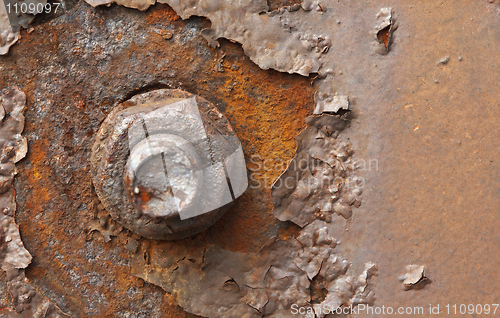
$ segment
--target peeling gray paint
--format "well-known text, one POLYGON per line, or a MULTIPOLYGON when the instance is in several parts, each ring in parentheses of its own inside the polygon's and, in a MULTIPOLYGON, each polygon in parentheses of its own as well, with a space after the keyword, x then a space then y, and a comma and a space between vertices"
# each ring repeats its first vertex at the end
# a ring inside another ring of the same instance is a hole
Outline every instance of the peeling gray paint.
POLYGON ((23 112, 26 102, 26 95, 15 87, 1 91, 0 96, 0 228, 0 264, 6 275, 9 292, 12 297, 12 303, 14 310, 7 308, 0 311, 0 317, 69 317, 60 311, 58 307, 33 288, 24 274, 24 269, 31 263, 32 257, 23 244, 20 235, 18 226, 15 222, 15 213, 16 209, 15 194, 12 184, 14 177, 17 172, 15 164, 26 156, 27 150, 27 141, 21 134, 24 128, 24 117, 23 112))
MULTIPOLYGON (((16 43, 19 38, 20 40, 20 27, 27 29, 29 25, 34 19, 37 12, 40 8, 38 5, 46 6, 47 0, 21 0, 9 1, 11 7, 7 7, 7 2, 4 0, 0 0, 0 55, 4 55, 8 53, 10 46, 16 43), (33 9, 33 14, 27 13, 32 11, 33 9)), ((42 12, 46 11, 45 7, 42 7, 42 12)), ((53 10, 51 5, 51 7, 49 11, 53 10)))
POLYGON ((31 256, 22 243, 17 225, 14 218, 16 208, 15 197, 15 193, 12 187, 12 182, 17 171, 14 164, 20 160, 26 155, 27 149, 27 141, 21 134, 24 128, 24 117, 22 113, 25 107, 26 99, 24 93, 15 88, 2 91, 0 98, 0 163, 0 208, 1 212, 0 217, 1 244, 3 252, 0 258, 2 269, 6 272, 8 276, 15 275, 18 269, 22 269, 27 267, 31 261, 31 256))
POLYGON ((273 214, 281 221, 291 221, 302 227, 318 219, 330 222, 332 214, 336 213, 348 219, 352 213, 352 206, 359 206, 361 202, 360 197, 362 184, 355 174, 355 165, 349 143, 343 141, 338 134, 348 126, 348 121, 338 116, 325 115, 306 118, 308 127, 297 136, 297 153, 287 169, 274 184, 272 188, 272 195, 274 206, 273 214))
POLYGON ((382 55, 388 54, 392 40, 392 33, 394 30, 393 25, 392 8, 381 8, 376 16, 376 23, 373 34, 374 43, 375 51, 382 55))
POLYGON ((358 274, 352 272, 349 262, 335 251, 337 240, 332 236, 333 232, 332 226, 322 221, 315 221, 304 228, 296 239, 282 240, 276 238, 272 239, 256 253, 241 253, 224 250, 216 246, 205 246, 199 239, 179 241, 175 248, 162 249, 161 245, 150 251, 147 242, 143 241, 139 249, 131 248, 131 273, 149 282, 157 285, 173 295, 179 305, 189 312, 206 317, 294 317, 290 306, 295 305, 312 309, 311 280, 318 278, 324 281, 324 287, 328 292, 327 297, 316 306, 330 305, 334 310, 342 305, 356 305, 362 303, 373 303, 374 297, 370 279, 377 269, 373 263, 366 264, 364 270, 358 274))
POLYGON ((337 113, 341 109, 345 110, 349 110, 349 100, 348 96, 340 95, 335 95, 332 97, 318 98, 317 93, 315 97, 316 101, 315 111, 313 112, 316 116, 325 113, 337 113))
POLYGON ((4 3, 4 0, 0 0, 0 55, 4 55, 8 53, 9 49, 12 45, 16 43, 19 38, 19 32, 14 31, 10 23, 9 17, 7 13, 7 10, 4 3))
MULTIPOLYGON (((184 19, 194 16, 206 16, 212 23, 212 30, 203 33, 211 45, 216 45, 217 38, 224 38, 241 43, 247 55, 263 69, 274 69, 282 72, 295 73, 307 76, 311 73, 319 71, 322 66, 320 57, 327 52, 332 43, 328 36, 308 30, 302 30, 294 16, 290 14, 291 8, 283 8, 278 11, 268 12, 267 2, 262 0, 256 1, 194 1, 187 3, 182 1, 158 1, 169 5, 184 19)), ((129 7, 144 10, 155 2, 145 1, 118 1, 117 3, 129 7)), ((116 2, 114 1, 99 1, 87 0, 89 4, 95 6, 116 2)))
POLYGON ((403 284, 403 289, 407 290, 414 289, 420 289, 424 287, 432 281, 425 275, 425 266, 421 265, 412 264, 405 267, 406 273, 399 277, 399 279, 403 284))
MULTIPOLYGON (((217 39, 224 38, 241 43, 244 50, 251 60, 265 70, 269 69, 308 76, 312 73, 317 73, 321 76, 314 81, 318 92, 315 97, 316 105, 315 114, 320 114, 322 110, 335 112, 339 109, 347 109, 345 98, 349 93, 335 83, 343 72, 337 70, 349 57, 349 48, 358 45, 357 41, 365 41, 369 43, 370 49, 362 52, 367 55, 376 54, 387 54, 393 39, 392 34, 396 28, 394 21, 392 8, 382 8, 377 12, 373 12, 373 21, 363 21, 363 25, 357 26, 362 33, 356 37, 346 36, 345 25, 340 23, 340 19, 346 18, 341 11, 336 10, 338 4, 332 1, 320 1, 313 0, 303 1, 301 5, 286 7, 270 12, 266 1, 234 0, 215 1, 205 0, 198 0, 187 2, 176 0, 161 0, 157 2, 169 4, 184 20, 194 15, 208 18, 212 24, 212 28, 201 33, 211 46, 218 46, 217 39)), ((93 6, 114 3, 143 10, 154 4, 155 0, 134 1, 120 0, 85 0, 93 6)))

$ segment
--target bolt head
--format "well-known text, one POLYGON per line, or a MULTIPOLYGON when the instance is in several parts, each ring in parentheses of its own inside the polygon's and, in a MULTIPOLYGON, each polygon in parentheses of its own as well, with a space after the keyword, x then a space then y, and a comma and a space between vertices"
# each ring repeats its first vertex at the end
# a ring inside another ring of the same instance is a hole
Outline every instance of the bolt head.
POLYGON ((243 193, 247 186, 246 171, 241 145, 227 119, 210 103, 202 98, 180 90, 161 89, 138 95, 116 106, 104 121, 96 137, 91 156, 91 172, 96 193, 107 210, 116 221, 130 230, 145 237, 156 239, 180 239, 197 233, 204 230, 217 221, 227 210, 233 199, 243 193), (236 174, 241 181, 239 188, 229 189, 236 174))
POLYGON ((125 170, 124 182, 127 195, 136 209, 152 217, 175 217, 193 205, 202 187, 203 177, 198 156, 194 147, 186 140, 179 136, 168 134, 157 134, 141 141, 132 149, 125 170))

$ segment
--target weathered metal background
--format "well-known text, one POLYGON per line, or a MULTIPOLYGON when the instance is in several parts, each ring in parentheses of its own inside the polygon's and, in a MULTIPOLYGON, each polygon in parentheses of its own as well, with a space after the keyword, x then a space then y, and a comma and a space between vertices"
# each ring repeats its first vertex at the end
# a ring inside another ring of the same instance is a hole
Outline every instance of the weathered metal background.
MULTIPOLYGON (((295 156, 295 138, 306 125, 304 119, 314 112, 314 92, 324 84, 307 77, 262 70, 248 59, 239 45, 222 39, 220 48, 211 49, 200 31, 211 26, 208 20, 196 16, 184 21, 167 5, 157 4, 142 12, 117 6, 93 8, 82 2, 67 4, 67 12, 58 16, 37 16, 33 30, 21 32, 21 38, 0 61, 0 89, 17 85, 27 97, 25 133, 30 151, 18 165, 15 187, 18 207, 16 217, 24 244, 34 258, 25 275, 35 288, 73 317, 194 317, 177 306, 173 297, 157 287, 131 275, 127 239, 136 237, 109 221, 92 188, 89 167, 90 150, 99 125, 116 103, 145 90, 165 87, 182 89, 210 100, 228 117, 242 143, 251 175, 250 187, 223 218, 198 238, 232 252, 256 253, 270 237, 298 235, 298 226, 279 221, 273 216, 270 186, 286 168, 277 163, 288 162, 295 156)), ((421 306, 455 304, 498 304, 500 280, 497 270, 500 261, 499 212, 500 200, 499 151, 500 5, 494 1, 416 2, 408 1, 324 3, 325 15, 334 12, 340 29, 330 48, 336 55, 330 82, 337 91, 350 97, 353 120, 343 136, 350 139, 355 157, 368 163, 357 172, 365 181, 361 205, 348 220, 335 219, 336 237, 342 242, 337 248, 359 273, 366 262, 378 264, 378 275, 374 277, 375 306, 421 306), (369 54, 374 35, 366 32, 376 25, 376 13, 383 7, 392 7, 396 28, 388 55, 369 54), (419 290, 404 291, 398 278, 409 264, 423 264, 432 283, 419 290), (447 64, 438 62, 448 56, 447 64)), ((13 306, 5 285, 0 290, 0 308, 13 306)), ((270 3, 272 9, 291 4, 289 0, 270 3)), ((141 240, 152 251, 157 243, 141 240)))

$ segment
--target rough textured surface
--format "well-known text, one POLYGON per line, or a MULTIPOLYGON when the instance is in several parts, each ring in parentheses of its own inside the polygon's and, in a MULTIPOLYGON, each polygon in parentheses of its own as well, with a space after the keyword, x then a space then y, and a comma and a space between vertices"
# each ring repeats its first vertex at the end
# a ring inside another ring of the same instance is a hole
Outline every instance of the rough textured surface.
POLYGON ((21 134, 24 128, 24 119, 23 112, 26 102, 26 95, 16 88, 10 88, 0 92, 0 213, 0 265, 5 274, 6 285, 2 286, 7 289, 7 287, 13 301, 6 308, 0 311, 0 317, 66 317, 55 304, 51 302, 33 288, 25 277, 24 269, 30 264, 32 257, 24 246, 20 236, 19 229, 15 221, 15 213, 16 209, 15 194, 12 185, 13 178, 17 172, 15 165, 27 154, 27 141, 21 134))
POLYGON ((22 92, 15 88, 11 88, 2 91, 0 94, 0 213, 0 258, 1 268, 6 272, 7 276, 15 276, 18 269, 23 269, 28 266, 32 258, 30 254, 25 248, 21 240, 18 227, 15 222, 15 213, 16 209, 15 194, 12 185, 14 177, 17 172, 15 164, 23 158, 27 152, 27 141, 21 134, 24 128, 24 119, 23 112, 26 102, 26 97, 22 92))
POLYGON ((19 34, 18 30, 13 30, 12 26, 10 22, 6 6, 5 5, 4 0, 1 0, 0 3, 0 55, 4 55, 8 53, 9 49, 19 38, 19 34))
MULTIPOLYGON (((20 36, 20 32, 21 27, 27 29, 32 21, 34 20, 36 15, 44 12, 47 14, 56 13, 55 5, 52 9, 52 4, 49 4, 46 8, 47 0, 0 0, 0 55, 4 55, 8 53, 10 46, 16 43, 20 36)), ((60 4, 65 1, 59 1, 60 4)))
MULTIPOLYGON (((155 317, 194 317, 184 312, 162 289, 130 275, 128 249, 133 249, 135 243, 126 244, 132 235, 110 219, 92 189, 89 156, 95 135, 104 119, 118 103, 152 88, 179 88, 206 98, 227 116, 242 143, 249 169, 255 170, 266 161, 291 160, 294 154, 295 144, 294 138, 305 125, 303 120, 313 109, 313 89, 308 78, 262 70, 248 59, 239 46, 223 40, 217 49, 209 48, 200 33, 210 25, 206 20, 195 18, 183 22, 167 5, 158 5, 144 13, 116 6, 94 9, 81 2, 67 13, 44 24, 40 24, 30 33, 22 31, 23 39, 1 61, 0 83, 14 82, 22 85, 27 93, 26 127, 25 132, 30 148, 26 158, 18 164, 19 175, 15 182, 19 209, 17 216, 24 242, 28 250, 36 252, 33 263, 26 269, 26 276, 34 287, 52 300, 68 315, 89 317, 110 314, 122 317, 133 315, 155 317), (220 64, 224 72, 216 72, 213 67, 219 64, 217 57, 224 55, 224 59, 220 64)), ((296 228, 288 228, 273 217, 269 189, 282 170, 261 168, 253 174, 250 188, 221 220, 202 234, 209 242, 222 248, 246 253, 256 251, 272 236, 296 233, 296 228)))
MULTIPOLYGON (((217 39, 224 38, 241 43, 246 54, 258 65, 263 69, 274 69, 282 72, 297 73, 305 76, 319 71, 322 65, 320 59, 323 54, 327 52, 332 43, 329 37, 325 35, 312 33, 314 30, 302 30, 289 12, 298 10, 301 6, 294 6, 280 9, 269 13, 266 0, 252 1, 234 1, 228 0, 215 2, 206 0, 187 2, 166 0, 158 2, 169 4, 184 20, 194 15, 207 17, 212 23, 211 28, 204 30, 203 35, 212 46, 218 46, 217 39)), ((137 1, 119 1, 115 3, 145 11, 155 1, 137 1)), ((88 0, 89 4, 95 6, 116 2, 112 0, 98 1, 88 0)))
MULTIPOLYGON (((348 306, 360 304, 373 304, 374 296, 369 280, 376 270, 375 264, 368 263, 359 277, 355 277, 349 269, 349 263, 334 251, 338 241, 331 235, 333 231, 326 222, 317 221, 304 228, 296 239, 291 238, 284 241, 274 237, 256 253, 243 253, 228 251, 196 239, 181 241, 174 245, 157 244, 153 247, 146 242, 134 247, 130 252, 132 270, 132 274, 161 287, 173 295, 175 299, 186 311, 207 317, 296 317, 291 310, 292 304, 313 310, 314 306, 318 306, 334 310, 341 306, 348 306), (327 291, 324 300, 318 299, 311 294, 311 280, 321 280, 321 288, 327 291), (310 302, 318 304, 312 306, 310 302)), ((317 317, 324 317, 323 313, 317 317)))
MULTIPOLYGON (((251 293, 245 294, 234 300, 234 296, 220 301, 234 301, 227 304, 230 309, 233 304, 239 304, 240 311, 229 311, 228 316, 238 315, 243 311, 247 310, 254 315, 260 311, 278 315, 290 315, 290 305, 297 301, 304 305, 312 298, 309 288, 309 279, 320 277, 324 280, 325 288, 329 285, 332 290, 330 296, 344 303, 350 302, 355 293, 355 288, 336 296, 333 286, 340 275, 348 281, 355 281, 351 274, 347 274, 348 265, 345 261, 341 261, 341 269, 338 275, 324 272, 329 278, 324 278, 319 273, 321 264, 328 264, 328 260, 334 263, 343 258, 339 256, 334 258, 333 248, 336 244, 332 238, 323 238, 318 242, 318 232, 325 232, 325 229, 316 229, 311 225, 300 238, 303 242, 305 250, 299 253, 300 245, 294 239, 289 239, 281 243, 274 243, 269 245, 269 249, 277 251, 270 256, 265 258, 260 254, 244 254, 220 248, 225 245, 217 242, 217 236, 213 237, 212 233, 216 233, 217 227, 202 237, 209 241, 205 243, 208 247, 204 255, 205 259, 215 266, 222 268, 218 272, 223 273, 230 269, 236 270, 233 276, 245 274, 236 266, 232 266, 248 258, 247 267, 253 262, 259 262, 259 270, 264 274, 273 264, 291 266, 287 272, 276 272, 274 279, 267 283, 269 290, 270 300, 264 301, 262 295, 251 293), (282 282, 284 278, 294 275, 300 275, 301 281, 282 282), (319 246, 323 250, 315 256, 311 264, 307 257, 316 253, 319 246), (293 294, 282 300, 282 293, 288 289, 293 294), (220 253, 227 256, 227 261, 222 262, 226 257, 221 257, 220 253), (297 293, 302 294, 300 298, 296 298, 297 293), (242 255, 239 259, 233 255, 242 255), (303 267, 302 271, 298 266, 303 267), (212 249, 217 252, 212 253, 212 249), (231 264, 231 259, 235 260, 231 264)), ((198 278, 193 274, 187 277, 192 280, 190 281, 182 277, 177 280, 171 277, 153 280, 154 276, 149 272, 145 277, 142 273, 145 269, 151 270, 150 266, 144 266, 156 261, 154 252, 140 250, 145 244, 138 244, 136 238, 128 238, 117 230, 111 233, 107 229, 116 227, 104 216, 99 216, 100 212, 93 212, 87 223, 90 231, 97 230, 104 233, 105 240, 109 240, 110 236, 117 235, 121 236, 120 241, 126 239, 124 246, 132 255, 140 260, 139 266, 133 268, 133 273, 142 277, 147 281, 152 281, 157 284, 172 292, 176 300, 189 311, 205 315, 216 315, 216 303, 210 304, 214 299, 208 299, 204 307, 197 307, 187 299, 177 297, 177 292, 167 286, 170 281, 174 284, 188 284, 192 286, 205 287, 203 295, 210 295, 210 291, 213 287, 214 281, 201 282, 197 285, 192 283, 198 278)), ((146 241, 146 246, 157 250, 164 246, 169 247, 169 253, 161 256, 173 257, 170 249, 182 246, 179 242, 167 245, 146 241)), ((188 256, 197 250, 193 248, 181 250, 180 259, 184 258, 189 263, 196 258, 188 256), (187 251, 189 255, 183 255, 187 251)), ((250 286, 259 286, 265 282, 240 280, 242 285, 246 283, 250 286)), ((98 205, 92 205, 91 210, 103 211, 98 205)), ((60 254, 55 257, 66 265, 64 258, 60 254)), ((168 271, 169 267, 161 267, 155 269, 159 271, 168 271)), ((271 175, 282 171, 270 171, 271 175)), ((234 249, 233 243, 227 246, 234 249)), ((239 232, 240 238, 234 237, 239 240, 243 233, 239 232)), ((74 280, 78 280, 78 275, 74 280)))
MULTIPOLYGON (((343 70, 337 70, 339 61, 348 58, 346 49, 355 46, 353 38, 346 37, 345 27, 341 25, 342 11, 336 9, 341 4, 326 2, 321 4, 317 1, 308 1, 269 12, 269 8, 266 1, 240 0, 236 1, 228 0, 222 1, 198 0, 190 2, 164 0, 159 2, 169 4, 184 20, 194 15, 207 17, 212 23, 211 28, 203 31, 203 35, 210 45, 218 46, 217 39, 224 38, 240 43, 248 56, 263 69, 273 69, 283 72, 296 73, 307 76, 312 73, 317 73, 321 76, 317 80, 316 87, 318 91, 315 97, 317 114, 324 110, 337 112, 340 108, 346 109, 349 105, 343 102, 339 105, 339 96, 347 96, 347 92, 339 91, 335 84, 336 76, 341 75, 343 70)), ((392 8, 382 8, 372 16, 372 26, 365 31, 371 47, 367 53, 387 54, 393 41, 393 34, 395 27, 392 8)), ((129 7, 144 10, 155 2, 147 0, 121 1, 116 3, 129 7)), ((89 4, 95 6, 116 2, 113 0, 97 1, 87 0, 89 4)))
POLYGON ((273 213, 280 221, 291 221, 302 227, 317 219, 331 222, 331 214, 336 213, 346 218, 350 218, 352 214, 352 206, 360 207, 361 203, 362 180, 358 180, 355 173, 356 163, 352 157, 353 152, 349 143, 343 141, 339 134, 347 127, 349 122, 339 116, 327 115, 306 118, 308 127, 297 136, 297 154, 283 174, 273 185, 272 196, 275 207, 273 213))

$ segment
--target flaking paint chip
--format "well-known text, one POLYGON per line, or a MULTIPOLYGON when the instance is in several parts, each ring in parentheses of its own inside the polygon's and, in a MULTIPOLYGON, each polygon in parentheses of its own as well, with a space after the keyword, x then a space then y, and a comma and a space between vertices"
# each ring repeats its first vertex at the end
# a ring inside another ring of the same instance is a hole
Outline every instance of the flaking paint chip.
POLYGON ((409 265, 405 267, 406 273, 398 278, 403 283, 403 287, 405 290, 416 289, 421 289, 427 284, 431 282, 429 278, 425 276, 425 266, 421 265, 409 265))
POLYGON ((440 64, 444 65, 448 63, 450 59, 450 57, 448 56, 446 56, 444 57, 439 60, 438 59, 437 65, 441 65, 440 64))
POLYGON ((375 37, 375 52, 384 55, 389 52, 392 41, 392 34, 396 27, 395 27, 392 14, 393 14, 392 8, 381 8, 378 12, 376 16, 375 37))
POLYGON ((334 95, 333 97, 322 100, 322 102, 316 102, 316 106, 314 112, 315 115, 319 115, 325 113, 337 113, 340 109, 349 110, 349 97, 345 95, 334 95))

